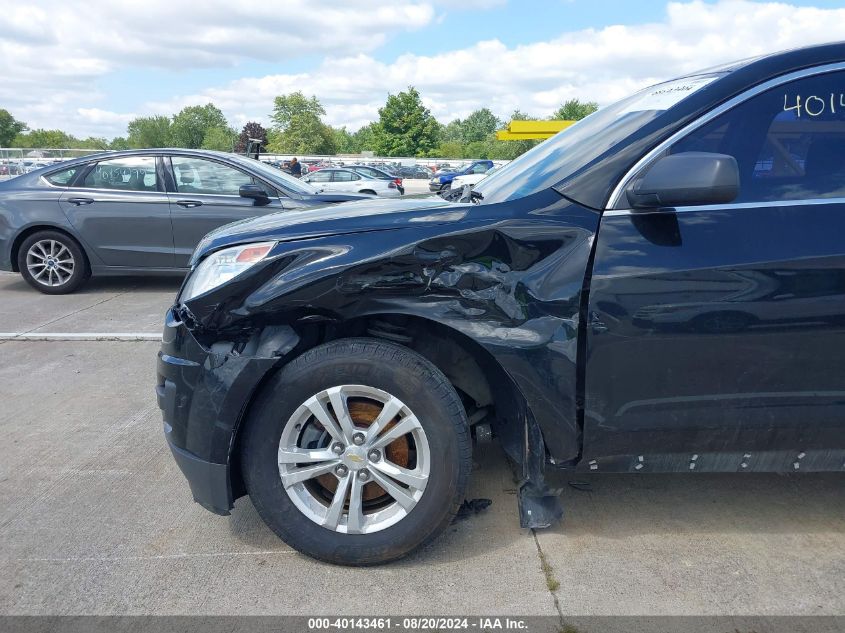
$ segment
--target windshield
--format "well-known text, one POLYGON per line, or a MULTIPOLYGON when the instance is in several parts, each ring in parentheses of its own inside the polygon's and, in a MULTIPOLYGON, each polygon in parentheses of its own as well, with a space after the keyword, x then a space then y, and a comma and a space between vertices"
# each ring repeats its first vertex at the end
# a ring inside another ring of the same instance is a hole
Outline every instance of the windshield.
POLYGON ((650 87, 600 110, 571 126, 527 152, 479 182, 473 191, 483 196, 482 203, 499 202, 521 198, 558 184, 648 123, 678 102, 717 78, 717 73, 674 80, 650 87))
POLYGON ((267 164, 257 160, 236 155, 229 155, 228 157, 233 160, 250 169, 259 173, 275 184, 300 194, 311 195, 319 192, 317 189, 308 183, 287 174, 267 164))

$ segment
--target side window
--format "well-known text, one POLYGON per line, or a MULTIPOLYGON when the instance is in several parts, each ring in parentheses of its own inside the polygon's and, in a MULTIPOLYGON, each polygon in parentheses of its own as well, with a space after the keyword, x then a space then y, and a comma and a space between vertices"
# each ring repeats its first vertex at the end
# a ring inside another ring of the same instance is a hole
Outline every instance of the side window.
POLYGON ((675 144, 669 152, 701 151, 722 153, 734 156, 739 164, 741 189, 736 202, 757 202, 845 197, 845 72, 835 72, 801 79, 779 86, 754 97, 714 119, 675 144))
POLYGON ((335 171, 333 177, 333 182, 348 182, 357 179, 352 177, 356 175, 349 171, 335 171))
POLYGON ((254 184, 254 179, 240 170, 209 160, 194 158, 173 156, 171 159, 173 168, 177 192, 184 193, 231 195, 237 196, 241 185, 248 184, 254 184))
POLYGON ((309 182, 329 182, 331 179, 331 170, 319 170, 309 175, 309 182))
POLYGON ((488 169, 487 165, 483 164, 476 164, 472 169, 470 173, 475 174, 479 174, 486 173, 488 169))
POLYGON ((100 161, 94 167, 85 177, 81 186, 90 188, 132 191, 158 191, 158 179, 154 157, 145 157, 131 156, 100 161))
POLYGON ((78 167, 73 167, 60 171, 54 172, 45 176, 45 179, 53 185, 62 186, 67 186, 69 182, 70 182, 78 171, 78 167))

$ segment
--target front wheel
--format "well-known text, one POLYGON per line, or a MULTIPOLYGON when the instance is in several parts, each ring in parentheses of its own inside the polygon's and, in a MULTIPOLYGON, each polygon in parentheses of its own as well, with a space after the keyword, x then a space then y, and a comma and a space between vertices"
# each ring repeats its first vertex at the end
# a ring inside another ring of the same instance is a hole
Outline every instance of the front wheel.
POLYGON ((88 264, 84 254, 78 243, 64 233, 48 230, 34 233, 25 239, 18 252, 18 266, 21 274, 25 281, 38 290, 46 294, 66 294, 74 292, 89 276, 88 264))
POLYGON ((310 350, 286 366, 258 396, 247 423, 241 456, 246 487, 260 516, 285 542, 305 554, 331 563, 355 565, 382 563, 401 557, 441 533, 452 520, 462 500, 471 467, 471 449, 467 421, 461 401, 449 381, 435 366, 408 348, 375 339, 340 339, 310 350))

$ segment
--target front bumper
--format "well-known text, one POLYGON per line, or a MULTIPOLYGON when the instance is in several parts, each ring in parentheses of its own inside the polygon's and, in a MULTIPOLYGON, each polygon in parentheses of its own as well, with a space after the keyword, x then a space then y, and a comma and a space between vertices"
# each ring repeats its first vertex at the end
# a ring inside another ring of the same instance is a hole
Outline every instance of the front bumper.
POLYGON ((435 192, 439 192, 442 188, 443 185, 439 182, 435 183, 430 181, 429 186, 430 191, 435 192))
POLYGON ((212 463, 201 459, 195 455, 174 445, 171 436, 174 429, 165 421, 164 430, 169 447, 178 466, 188 481, 194 500, 210 511, 222 515, 228 515, 233 505, 233 497, 228 465, 212 463))
POLYGON ((239 472, 233 472, 232 462, 236 433, 246 407, 263 379, 296 345, 298 337, 288 326, 271 326, 258 333, 237 352, 233 344, 222 342, 209 349, 202 346, 172 309, 167 313, 161 348, 158 354, 156 392, 158 403, 163 415, 165 436, 179 466, 189 483, 194 499, 204 507, 218 514, 229 514, 235 499, 243 494, 239 472))

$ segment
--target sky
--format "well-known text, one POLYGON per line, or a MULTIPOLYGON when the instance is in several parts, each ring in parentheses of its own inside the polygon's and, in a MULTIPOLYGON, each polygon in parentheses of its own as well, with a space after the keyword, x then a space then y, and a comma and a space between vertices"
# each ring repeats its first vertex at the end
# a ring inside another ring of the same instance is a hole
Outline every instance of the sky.
POLYGON ((128 121, 139 115, 174 114, 187 105, 215 103, 238 130, 251 119, 268 125, 274 96, 299 90, 319 98, 326 110, 325 122, 354 131, 376 118, 388 95, 415 85, 433 114, 444 123, 486 106, 504 120, 515 108, 537 117, 548 117, 566 99, 577 98, 607 104, 652 83, 733 60, 816 43, 845 40, 845 0, 791 0, 787 2, 759 2, 748 0, 448 0, 144 0, 138 3, 109 0, 0 0, 0 105, 32 128, 62 129, 79 137, 123 137, 128 121))

